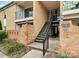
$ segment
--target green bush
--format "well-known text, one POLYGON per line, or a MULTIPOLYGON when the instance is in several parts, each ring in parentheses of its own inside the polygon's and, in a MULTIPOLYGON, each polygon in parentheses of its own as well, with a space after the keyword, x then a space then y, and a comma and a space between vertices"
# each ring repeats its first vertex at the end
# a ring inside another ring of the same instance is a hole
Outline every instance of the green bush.
POLYGON ((5 31, 0 30, 0 42, 7 37, 7 35, 5 31))
POLYGON ((20 51, 20 50, 24 48, 24 46, 20 44, 16 43, 14 44, 8 48, 8 52, 9 54, 20 51))
POLYGON ((2 25, 0 20, 0 30, 2 30, 2 25))
POLYGON ((58 57, 62 58, 69 58, 68 54, 63 54, 58 57))

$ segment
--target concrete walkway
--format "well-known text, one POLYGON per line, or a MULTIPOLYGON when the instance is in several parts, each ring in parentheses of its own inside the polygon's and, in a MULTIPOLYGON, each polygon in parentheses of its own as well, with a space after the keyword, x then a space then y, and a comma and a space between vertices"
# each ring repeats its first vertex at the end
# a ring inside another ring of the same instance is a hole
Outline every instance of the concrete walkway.
POLYGON ((33 43, 27 46, 34 48, 41 49, 42 51, 43 47, 43 43, 33 42, 35 43, 33 43))
POLYGON ((42 51, 32 49, 32 50, 23 56, 22 58, 42 58, 43 56, 42 55, 42 51))
POLYGON ((49 49, 47 50, 52 51, 58 51, 58 50, 60 47, 59 38, 51 38, 50 36, 49 41, 49 49))
MULTIPOLYGON (((49 47, 48 51, 52 51, 60 49, 59 48, 59 39, 57 38, 51 38, 50 36, 49 41, 49 47)), ((35 43, 33 43, 29 45, 28 46, 39 49, 43 50, 43 43, 33 42, 35 43)))
POLYGON ((0 53, 0 58, 10 58, 1 52, 0 53))
POLYGON ((31 51, 24 55, 22 58, 52 58, 55 57, 55 55, 58 53, 55 53, 54 51, 58 52, 58 49, 59 49, 59 41, 58 38, 49 38, 49 49, 48 50, 49 52, 46 52, 45 56, 43 56, 43 51, 42 50, 43 49, 43 46, 42 43, 37 43, 37 42, 35 42, 29 45, 30 47, 34 48, 34 49, 32 49, 31 51), (36 48, 36 49, 35 49, 36 48))

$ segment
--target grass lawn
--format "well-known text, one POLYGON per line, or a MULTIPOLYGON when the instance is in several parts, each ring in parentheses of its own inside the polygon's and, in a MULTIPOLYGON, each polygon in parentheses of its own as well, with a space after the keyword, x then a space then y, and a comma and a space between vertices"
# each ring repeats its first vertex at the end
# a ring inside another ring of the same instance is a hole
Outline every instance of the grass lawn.
POLYGON ((0 43, 0 51, 8 56, 13 58, 17 58, 21 57, 30 51, 32 49, 30 47, 26 47, 21 44, 19 44, 15 42, 11 41, 13 40, 8 39, 4 39, 3 42, 0 43))

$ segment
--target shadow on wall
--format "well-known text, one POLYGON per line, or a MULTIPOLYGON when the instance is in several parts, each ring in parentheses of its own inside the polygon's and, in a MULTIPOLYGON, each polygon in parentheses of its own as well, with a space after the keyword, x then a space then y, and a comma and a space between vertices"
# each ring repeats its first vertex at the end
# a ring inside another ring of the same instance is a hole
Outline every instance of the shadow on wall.
POLYGON ((77 26, 75 27, 79 27, 79 19, 72 19, 72 25, 77 26))
MULTIPOLYGON (((68 19, 64 20, 64 22, 68 21, 70 21, 70 26, 71 25, 75 27, 78 27, 79 29, 79 19, 77 18, 73 18, 75 19, 68 19)), ((68 23, 69 23, 69 22, 68 22, 68 23)))
POLYGON ((2 24, 0 20, 0 30, 2 30, 2 24))

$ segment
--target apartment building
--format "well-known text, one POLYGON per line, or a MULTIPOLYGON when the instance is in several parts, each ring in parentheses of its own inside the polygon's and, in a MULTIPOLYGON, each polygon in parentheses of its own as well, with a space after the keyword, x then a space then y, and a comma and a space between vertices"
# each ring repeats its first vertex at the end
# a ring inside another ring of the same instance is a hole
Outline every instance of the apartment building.
MULTIPOLYGON (((42 1, 37 2, 39 1, 20 1, 18 2, 12 2, 0 9, 0 19, 2 23, 3 30, 5 30, 9 33, 11 38, 15 40, 16 38, 20 40, 18 41, 21 41, 23 44, 25 41, 25 46, 27 41, 26 39, 29 38, 27 39, 33 39, 34 40, 39 33, 43 27, 45 23, 48 19, 48 10, 53 9, 58 9, 59 12, 60 4, 59 6, 60 2, 56 2, 55 0, 55 2, 51 1, 46 2, 42 1), (19 37, 17 38, 17 33, 19 37), (25 33, 27 34, 24 34, 25 33)), ((31 41, 33 40, 29 40, 31 41)), ((55 29, 54 30, 55 32, 55 29)))
POLYGON ((16 2, 12 2, 0 9, 0 19, 2 24, 3 30, 6 30, 9 36, 9 38, 10 38, 16 41, 25 45, 25 46, 35 41, 35 39, 37 43, 38 42, 41 42, 41 40, 36 40, 36 38, 40 37, 39 36, 43 38, 43 37, 48 36, 43 34, 49 34, 49 36, 55 37, 59 37, 60 45, 60 53, 64 53, 69 55, 70 56, 74 56, 72 57, 78 56, 79 52, 79 38, 78 40, 79 36, 78 37, 79 33, 79 26, 78 28, 79 24, 79 19, 78 21, 79 15, 79 2, 77 1, 70 1, 72 2, 66 1, 61 1, 63 2, 57 1, 20 1, 16 2), (48 24, 45 22, 49 22, 50 28, 51 26, 49 33, 48 30, 49 26, 45 25, 48 24))
MULTIPOLYGON (((12 2, 5 6, 0 9, 0 18, 2 25, 3 30, 4 30, 8 33, 8 37, 11 39, 16 41, 25 45, 25 46, 35 41, 36 42, 44 43, 43 44, 43 50, 46 51, 48 47, 48 42, 49 42, 48 40, 49 36, 55 37, 59 37, 59 25, 60 9, 60 1, 16 1, 12 2), (50 32, 49 30, 50 28, 50 32)), ((43 55, 45 54, 44 52, 43 55)))
MULTIPOLYGON (((24 27, 24 24, 26 23, 26 20, 31 20, 30 22, 31 22, 31 25, 30 25, 32 28, 33 22, 32 21, 33 21, 33 12, 32 11, 33 11, 33 2, 30 2, 28 1, 28 2, 12 2, 0 9, 0 19, 2 23, 3 30, 6 30, 8 32, 8 35, 10 38, 15 40, 15 39, 18 39, 24 36, 20 36, 23 35, 24 32, 23 31, 24 29, 23 27, 24 27), (20 32, 23 32, 23 33, 20 34, 20 32), (21 29, 21 26, 22 26, 22 29, 21 29), (19 32, 19 31, 21 31, 19 32), (27 18, 27 19, 26 19, 27 18), (19 34, 20 34, 20 35, 19 34), (19 37, 18 37, 19 36, 19 37)), ((26 32, 26 27, 28 27, 26 26, 25 28, 25 32, 26 32)), ((24 42, 24 40, 22 40, 24 42)), ((26 35, 27 36, 27 35, 26 35)), ((26 38, 26 37, 25 37, 26 38)), ((24 38, 23 38, 24 39, 24 38)))

